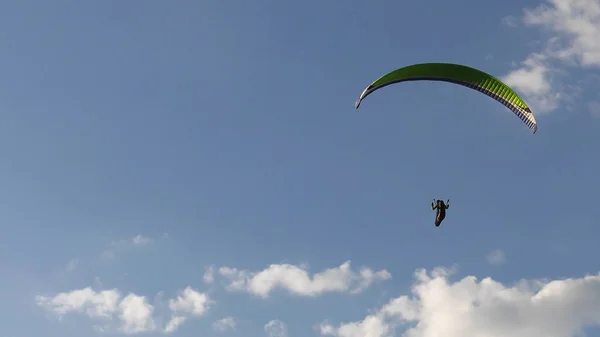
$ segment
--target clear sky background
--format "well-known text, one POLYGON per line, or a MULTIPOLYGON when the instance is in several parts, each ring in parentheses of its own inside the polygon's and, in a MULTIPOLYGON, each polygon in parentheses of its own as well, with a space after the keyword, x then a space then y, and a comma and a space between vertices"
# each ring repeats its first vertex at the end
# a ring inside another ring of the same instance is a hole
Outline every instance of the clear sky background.
POLYGON ((500 336, 571 336, 581 329, 600 337, 593 324, 600 321, 600 230, 597 216, 600 163, 600 4, 598 0, 508 1, 241 1, 18 1, 0 3, 0 204, 1 336, 83 337, 100 335, 245 336, 429 337, 500 336), (353 102, 369 83, 390 70, 419 62, 452 62, 470 65, 502 78, 526 98, 537 117, 539 129, 535 136, 506 107, 473 90, 451 84, 426 82, 397 84, 374 93, 355 111, 353 102), (452 199, 445 222, 436 229, 430 203, 432 198, 452 199))

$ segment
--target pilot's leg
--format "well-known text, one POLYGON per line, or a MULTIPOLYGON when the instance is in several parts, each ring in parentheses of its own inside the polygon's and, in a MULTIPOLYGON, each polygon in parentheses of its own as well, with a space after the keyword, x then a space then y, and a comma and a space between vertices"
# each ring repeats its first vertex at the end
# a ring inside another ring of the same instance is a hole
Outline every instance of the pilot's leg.
POLYGON ((440 226, 442 221, 444 220, 445 216, 440 213, 442 212, 438 212, 438 214, 436 216, 435 222, 435 226, 438 227, 440 226))

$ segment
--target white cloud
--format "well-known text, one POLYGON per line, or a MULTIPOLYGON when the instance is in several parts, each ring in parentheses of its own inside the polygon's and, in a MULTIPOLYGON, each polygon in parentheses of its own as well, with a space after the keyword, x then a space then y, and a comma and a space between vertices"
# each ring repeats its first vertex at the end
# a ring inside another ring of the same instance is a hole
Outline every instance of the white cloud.
POLYGON ((175 332, 181 323, 182 324, 188 317, 193 316, 199 317, 205 315, 211 304, 215 303, 205 293, 201 293, 190 287, 186 287, 179 295, 176 299, 171 299, 169 302, 169 307, 173 313, 173 315, 166 328, 165 327, 165 332, 175 332))
POLYGON ((512 72, 503 79, 508 85, 512 86, 528 95, 542 94, 546 94, 552 89, 546 78, 546 75, 549 69, 542 63, 545 59, 544 55, 540 54, 531 54, 523 63, 524 66, 512 72))
POLYGON ((129 294, 123 299, 119 305, 120 312, 119 316, 122 322, 122 326, 121 329, 124 333, 131 334, 150 331, 154 331, 156 329, 156 325, 152 316, 153 312, 153 306, 149 304, 144 296, 140 296, 133 294, 129 294))
MULTIPOLYGON (((94 325, 94 329, 100 331, 109 331, 114 327, 113 322, 119 323, 115 329, 126 334, 134 334, 159 330, 154 315, 154 306, 150 304, 145 296, 141 296, 131 293, 124 297, 117 289, 95 291, 90 287, 61 293, 54 296, 36 296, 37 305, 56 315, 61 319, 66 315, 72 313, 83 313, 94 320, 98 320, 104 324, 94 325)), ((169 301, 169 306, 173 315, 164 329, 167 333, 175 331, 181 323, 185 321, 187 317, 194 316, 199 317, 206 313, 209 304, 215 303, 204 294, 198 292, 190 287, 186 287, 177 298, 169 301)))
POLYGON ((526 60, 522 62, 521 67, 509 73, 501 79, 508 85, 523 94, 528 104, 534 113, 542 113, 554 110, 558 107, 561 97, 565 94, 552 87, 552 76, 553 70, 547 63, 547 56, 541 53, 535 53, 528 56, 526 60))
POLYGON ((598 37, 600 30, 600 3, 596 0, 551 0, 533 9, 525 9, 524 23, 531 26, 540 26, 556 34, 549 41, 549 46, 553 56, 566 61, 574 61, 584 66, 595 65, 600 65, 600 41, 598 37))
POLYGON ((36 301, 38 305, 55 314, 61 318, 65 315, 72 312, 84 313, 91 318, 102 319, 111 321, 114 315, 118 315, 121 322, 120 330, 126 333, 134 333, 154 330, 155 327, 151 316, 153 307, 147 303, 145 297, 131 294, 122 299, 119 291, 115 289, 96 292, 89 287, 86 288, 60 293, 52 297, 42 296, 37 296, 36 301))
POLYGON ((462 337, 466 336, 495 337, 570 337, 581 333, 585 327, 600 325, 600 273, 595 275, 547 282, 537 281, 522 281, 512 286, 506 286, 490 278, 485 278, 479 281, 473 276, 468 276, 456 282, 449 281, 450 271, 438 267, 430 273, 419 269, 415 274, 415 282, 412 288, 413 296, 402 296, 392 299, 386 304, 360 321, 334 325, 325 321, 319 326, 320 334, 325 335, 343 337, 389 337, 394 336, 417 337, 462 337))
POLYGON ((205 268, 205 272, 203 276, 203 280, 206 284, 210 284, 214 282, 214 272, 215 274, 214 265, 213 267, 212 265, 205 268))
POLYGON ((539 27, 550 34, 541 50, 528 56, 521 67, 511 72, 503 78, 510 85, 523 92, 535 113, 541 113, 555 110, 562 101, 568 100, 570 96, 579 92, 581 88, 574 85, 564 85, 557 80, 554 75, 567 72, 560 70, 560 65, 585 67, 600 66, 600 9, 600 2, 596 0, 549 0, 533 9, 524 9, 523 22, 529 27, 539 27))
POLYGON ((96 292, 89 287, 82 289, 60 293, 53 297, 37 296, 36 301, 38 305, 54 313, 59 316, 72 312, 85 312, 89 317, 96 318, 100 317, 104 318, 108 318, 117 310, 120 297, 120 293, 115 289, 96 292))
POLYGON ((273 264, 259 272, 251 272, 234 268, 224 267, 219 268, 219 274, 231 281, 227 287, 231 291, 246 291, 254 295, 265 298, 277 288, 282 288, 296 295, 307 296, 316 296, 326 292, 343 292, 358 293, 369 287, 373 282, 391 279, 391 274, 386 270, 374 271, 363 266, 358 273, 352 270, 349 260, 338 267, 325 270, 315 274, 311 277, 305 267, 286 264, 273 264))
POLYGON ((497 250, 493 251, 487 255, 487 260, 490 264, 494 265, 498 265, 502 264, 506 262, 506 258, 504 252, 501 250, 497 250))
POLYGON ((80 259, 76 257, 72 259, 67 263, 66 269, 68 273, 72 271, 76 268, 79 263, 80 259))
POLYGON ((285 324, 281 321, 279 320, 271 320, 271 321, 267 323, 264 327, 265 334, 269 337, 287 337, 288 335, 287 328, 285 324))
POLYGON ((190 287, 186 287, 180 294, 177 299, 173 299, 169 301, 169 307, 173 312, 184 313, 189 314, 195 316, 201 316, 208 310, 210 305, 213 304, 213 301, 209 299, 208 295, 204 293, 201 293, 190 287))
POLYGON ((213 322, 212 326, 215 331, 219 332, 223 332, 229 330, 235 330, 236 328, 236 322, 234 318, 232 317, 226 317, 221 319, 214 322, 213 322))

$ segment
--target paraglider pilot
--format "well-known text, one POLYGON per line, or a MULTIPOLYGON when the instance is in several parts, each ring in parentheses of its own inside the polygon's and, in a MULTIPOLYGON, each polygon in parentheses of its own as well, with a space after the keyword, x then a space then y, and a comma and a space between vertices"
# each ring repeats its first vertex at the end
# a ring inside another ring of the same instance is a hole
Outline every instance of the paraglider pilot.
POLYGON ((432 210, 437 210, 437 212, 435 220, 435 226, 438 227, 440 226, 446 215, 446 211, 449 207, 449 198, 445 204, 443 200, 435 200, 435 198, 433 203, 432 201, 431 207, 432 205, 432 210))

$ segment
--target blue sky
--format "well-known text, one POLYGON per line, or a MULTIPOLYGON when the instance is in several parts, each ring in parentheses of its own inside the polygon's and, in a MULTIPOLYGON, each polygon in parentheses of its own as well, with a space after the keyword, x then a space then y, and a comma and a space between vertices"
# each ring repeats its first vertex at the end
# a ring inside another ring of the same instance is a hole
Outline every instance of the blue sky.
POLYGON ((594 39, 600 31, 600 5, 597 0, 514 1, 500 2, 463 1, 379 2, 155 1, 22 1, 0 3, 0 154, 0 222, 2 226, 2 336, 85 336, 130 334, 161 335, 172 317, 186 317, 173 336, 389 336, 434 337, 442 330, 449 336, 528 331, 530 337, 557 331, 564 337, 600 318, 600 282, 595 211, 599 181, 600 106, 598 102, 600 50, 594 39), (369 96, 357 112, 352 105, 365 86, 385 72, 413 63, 438 61, 467 64, 503 78, 531 103, 540 128, 534 136, 508 109, 478 92, 454 85, 424 82, 393 85, 369 96), (473 288, 482 307, 491 308, 498 299, 522 318, 494 319, 496 311, 456 313, 465 290, 473 288), (488 277, 510 289, 518 280, 546 280, 529 290, 517 287, 515 296, 538 304, 529 308, 502 296, 497 284, 480 281, 488 277), (432 198, 452 198, 446 221, 437 229, 429 204, 432 198), (483 316, 505 325, 494 327, 470 324, 483 316), (217 332, 212 323, 222 319, 236 328, 217 332), (389 308, 399 296, 409 296, 411 303, 389 308), (551 320, 554 325, 542 324, 526 315, 551 320), (203 280, 206 270, 215 272, 213 282, 203 280), (414 272, 422 268, 432 273, 429 278, 414 272))

